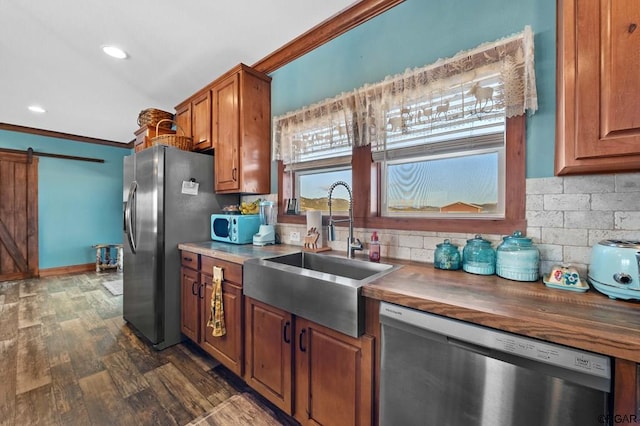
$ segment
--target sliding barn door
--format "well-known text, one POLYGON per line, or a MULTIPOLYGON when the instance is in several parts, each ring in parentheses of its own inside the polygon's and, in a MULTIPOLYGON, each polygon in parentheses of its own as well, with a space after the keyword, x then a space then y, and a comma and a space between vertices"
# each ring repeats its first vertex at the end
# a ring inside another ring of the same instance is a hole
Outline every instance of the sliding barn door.
POLYGON ((38 263, 37 176, 38 159, 32 155, 0 152, 0 281, 12 280, 39 276, 38 263))

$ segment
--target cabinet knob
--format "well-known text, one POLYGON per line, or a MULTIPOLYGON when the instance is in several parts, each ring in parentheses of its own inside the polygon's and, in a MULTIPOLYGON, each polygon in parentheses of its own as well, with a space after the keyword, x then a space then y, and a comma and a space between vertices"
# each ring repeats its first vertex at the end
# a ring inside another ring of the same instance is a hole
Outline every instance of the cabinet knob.
POLYGON ((628 28, 628 32, 631 34, 632 33, 636 30, 637 26, 637 24, 635 23, 631 23, 628 28))

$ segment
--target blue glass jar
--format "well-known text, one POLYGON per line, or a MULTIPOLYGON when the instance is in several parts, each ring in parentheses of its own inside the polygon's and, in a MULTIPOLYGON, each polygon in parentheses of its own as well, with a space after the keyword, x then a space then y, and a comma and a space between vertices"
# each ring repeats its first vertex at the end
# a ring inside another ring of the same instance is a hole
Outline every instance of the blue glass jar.
POLYGON ((483 238, 479 235, 476 235, 474 239, 469 239, 463 250, 463 269, 465 272, 482 275, 491 275, 495 273, 496 257, 496 253, 491 244, 491 242, 483 238))
POLYGON ((449 239, 445 239, 444 242, 436 245, 436 249, 434 255, 434 267, 438 269, 451 270, 458 270, 461 266, 461 256, 457 245, 451 243, 449 239))
POLYGON ((532 240, 523 236, 520 231, 514 231, 512 235, 503 237, 503 242, 497 247, 496 270, 496 274, 504 278, 519 281, 537 281, 539 277, 540 256, 537 248, 532 244, 532 240))

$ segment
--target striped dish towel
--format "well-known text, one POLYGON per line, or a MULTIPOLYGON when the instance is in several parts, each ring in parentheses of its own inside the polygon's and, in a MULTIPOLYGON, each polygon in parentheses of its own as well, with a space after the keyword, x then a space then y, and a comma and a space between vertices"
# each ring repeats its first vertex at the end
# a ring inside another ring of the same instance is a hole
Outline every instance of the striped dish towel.
POLYGON ((226 333, 224 318, 224 311, 222 293, 222 287, 223 275, 222 268, 215 266, 213 268, 213 290, 211 296, 211 307, 210 318, 207 324, 207 326, 212 328, 212 335, 216 337, 224 336, 226 333))

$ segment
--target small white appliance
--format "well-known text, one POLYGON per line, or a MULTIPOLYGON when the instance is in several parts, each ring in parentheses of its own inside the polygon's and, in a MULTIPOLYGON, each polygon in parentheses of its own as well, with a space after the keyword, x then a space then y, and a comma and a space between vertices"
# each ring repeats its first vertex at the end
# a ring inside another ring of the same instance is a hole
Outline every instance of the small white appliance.
POLYGON ((275 218, 274 203, 271 201, 261 201, 259 204, 260 227, 258 233, 253 236, 253 244, 257 246, 262 246, 271 244, 275 244, 275 227, 274 229, 275 218))

